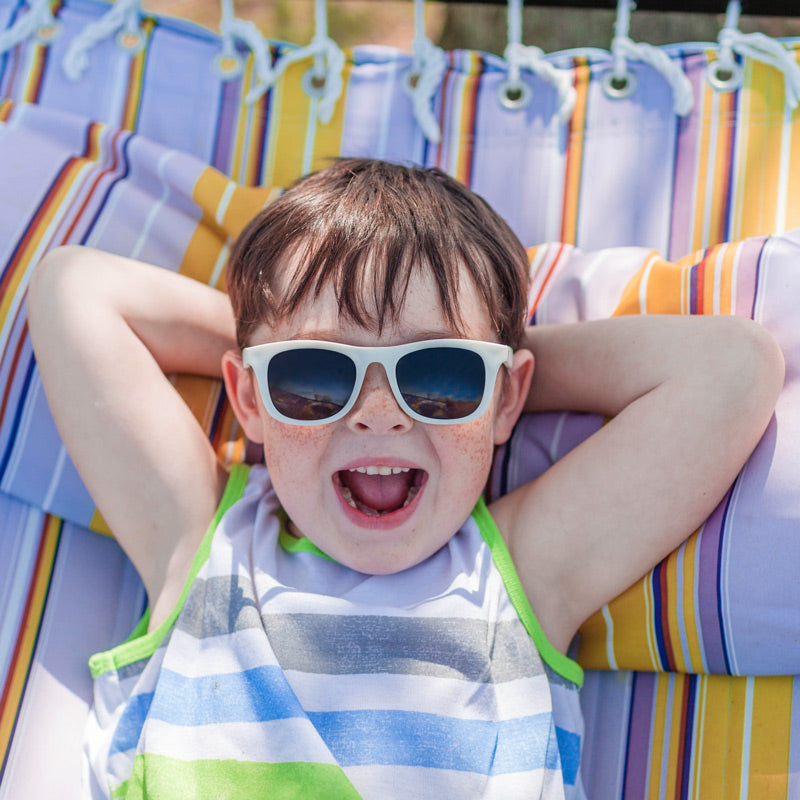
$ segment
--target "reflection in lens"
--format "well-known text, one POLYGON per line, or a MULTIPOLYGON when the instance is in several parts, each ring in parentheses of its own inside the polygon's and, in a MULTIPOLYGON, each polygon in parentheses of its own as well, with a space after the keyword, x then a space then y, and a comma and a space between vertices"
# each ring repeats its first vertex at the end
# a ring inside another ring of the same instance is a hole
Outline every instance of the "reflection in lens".
POLYGON ((305 348, 278 353, 269 362, 267 375, 270 397, 276 408, 287 417, 298 420, 317 420, 331 417, 343 407, 349 399, 355 382, 356 370, 353 361, 343 354, 321 349, 305 348))
POLYGON ((483 360, 478 354, 468 350, 454 347, 432 347, 410 353, 399 360, 396 370, 397 382, 404 399, 413 410, 420 415, 432 419, 458 419, 473 413, 479 406, 483 396, 485 377, 483 360))

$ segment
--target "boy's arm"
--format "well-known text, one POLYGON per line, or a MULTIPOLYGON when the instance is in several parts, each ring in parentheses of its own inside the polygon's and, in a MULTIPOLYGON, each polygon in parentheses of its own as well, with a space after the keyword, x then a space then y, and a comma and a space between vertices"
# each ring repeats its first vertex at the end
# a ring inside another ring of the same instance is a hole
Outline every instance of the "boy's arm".
POLYGON ((783 358, 773 338, 761 326, 740 317, 634 316, 572 325, 529 328, 527 343, 536 358, 534 376, 526 411, 566 409, 594 412, 614 417, 536 480, 499 499, 491 508, 507 541, 529 599, 550 641, 563 651, 584 619, 625 589, 669 553, 704 521, 725 493, 766 428, 783 382, 783 358))
POLYGON ((67 247, 49 253, 36 268, 28 295, 29 327, 39 369, 52 413, 68 451, 97 506, 142 577, 150 599, 153 625, 166 615, 179 594, 196 549, 219 501, 226 477, 203 430, 166 377, 168 371, 219 376, 221 354, 235 344, 232 313, 226 296, 197 282, 162 269, 85 248, 67 247))

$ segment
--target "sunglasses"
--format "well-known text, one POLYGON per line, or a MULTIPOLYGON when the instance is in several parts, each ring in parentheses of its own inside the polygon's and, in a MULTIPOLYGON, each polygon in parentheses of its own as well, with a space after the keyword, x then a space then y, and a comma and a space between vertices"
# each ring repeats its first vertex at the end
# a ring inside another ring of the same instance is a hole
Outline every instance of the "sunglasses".
POLYGON ((512 366, 513 349, 507 345, 462 339, 436 339, 384 347, 362 347, 322 341, 299 340, 262 344, 244 348, 242 352, 243 365, 253 369, 265 407, 276 420, 297 425, 313 425, 333 422, 347 415, 359 395, 368 366, 375 363, 383 365, 394 396, 401 409, 414 420, 434 424, 456 424, 476 419, 485 412, 490 402, 496 377, 501 365, 512 366))

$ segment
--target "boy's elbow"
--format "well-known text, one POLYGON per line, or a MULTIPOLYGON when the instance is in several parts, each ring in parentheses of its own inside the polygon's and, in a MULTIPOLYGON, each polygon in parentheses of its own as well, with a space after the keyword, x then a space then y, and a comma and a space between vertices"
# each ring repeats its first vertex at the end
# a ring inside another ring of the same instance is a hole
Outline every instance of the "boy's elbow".
POLYGON ((784 384, 785 376, 785 360, 778 342, 771 332, 762 325, 745 318, 731 317, 738 327, 736 346, 735 350, 738 354, 738 363, 732 371, 731 380, 738 385, 739 390, 748 394, 755 412, 761 411, 768 420, 771 415, 784 384))
POLYGON ((38 306, 52 296, 58 281, 64 277, 66 267, 71 263, 77 263, 81 255, 85 253, 85 248, 75 245, 64 245, 56 248, 48 252, 36 265, 33 271, 27 292, 29 308, 38 306))
POLYGON ((79 304, 83 302, 86 282, 78 273, 83 268, 89 249, 78 246, 69 245, 56 248, 46 254, 34 268, 27 290, 26 302, 29 327, 34 338, 46 337, 52 338, 59 336, 59 323, 65 315, 73 319, 75 314, 69 312, 73 307, 77 314, 79 304), (76 278, 83 286, 75 285, 76 278))

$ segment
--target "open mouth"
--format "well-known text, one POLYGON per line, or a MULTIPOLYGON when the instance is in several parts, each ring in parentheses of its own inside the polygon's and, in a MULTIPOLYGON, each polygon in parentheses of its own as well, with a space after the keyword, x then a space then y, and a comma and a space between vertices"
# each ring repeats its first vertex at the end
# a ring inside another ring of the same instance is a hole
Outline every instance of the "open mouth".
POLYGON ((424 483, 427 474, 424 470, 407 467, 380 465, 378 466, 361 466, 337 472, 334 481, 342 497, 349 506, 369 516, 376 517, 387 515, 405 508, 415 499, 424 483))

